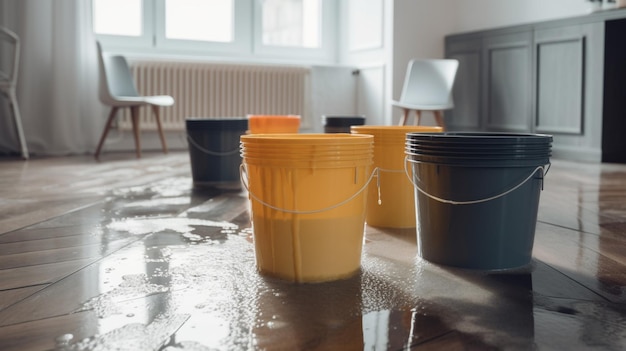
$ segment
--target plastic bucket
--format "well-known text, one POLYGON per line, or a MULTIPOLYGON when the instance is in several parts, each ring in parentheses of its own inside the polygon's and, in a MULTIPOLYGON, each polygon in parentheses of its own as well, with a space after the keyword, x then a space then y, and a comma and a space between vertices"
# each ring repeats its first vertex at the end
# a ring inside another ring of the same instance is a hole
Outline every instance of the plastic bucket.
POLYGON ((410 132, 442 132, 442 127, 418 126, 351 126, 351 134, 368 134, 374 136, 374 164, 378 169, 377 182, 372 182, 368 193, 366 221, 368 225, 380 227, 397 228, 416 228, 416 215, 412 184, 405 174, 404 167, 404 153, 406 134, 410 132), (380 192, 376 191, 378 185, 380 192))
MULTIPOLYGON (((421 155, 415 148, 406 150, 407 160, 411 166, 416 207, 418 251, 419 256, 431 262, 470 269, 493 270, 506 270, 527 266, 531 261, 540 194, 543 184, 543 178, 549 164, 550 144, 553 137, 546 135, 533 135, 528 138, 543 138, 546 145, 542 156, 519 159, 512 158, 450 157, 421 155)), ((513 134, 499 136, 507 140, 493 150, 515 146, 510 141, 518 138, 523 144, 525 136, 513 134)), ((480 137, 473 133, 469 138, 466 147, 471 149, 473 143, 480 137)), ((424 136, 411 133, 407 135, 407 144, 424 136)), ((446 142, 445 132, 439 137, 432 137, 445 146, 446 142)), ((463 134, 457 134, 460 138, 453 143, 462 144, 463 134)), ((484 137, 490 138, 487 132, 484 137)))
POLYGON ((365 116, 361 115, 323 115, 322 118, 322 123, 324 127, 324 133, 350 133, 351 129, 350 130, 351 126, 361 125, 365 125, 365 116))
POLYGON ((239 140, 241 135, 245 133, 248 127, 248 121, 244 118, 219 118, 215 119, 197 118, 186 118, 186 129, 193 183, 195 188, 216 187, 230 189, 240 189, 239 165, 241 164, 241 157, 239 153, 239 140))
POLYGON ((250 134, 241 137, 241 151, 243 156, 242 175, 249 192, 257 268, 261 274, 294 282, 322 282, 350 277, 360 269, 368 185, 372 178, 373 150, 373 137, 369 135, 332 134, 276 134, 256 135, 250 134), (273 153, 248 155, 248 147, 266 148, 273 153), (340 151, 343 147, 353 152, 344 157, 340 151), (332 156, 324 155, 323 150, 336 150, 332 156), (354 155, 356 149, 360 150, 360 155, 354 155))
POLYGON ((299 115, 247 115, 249 128, 248 134, 285 133, 296 133, 299 131, 301 118, 299 115))

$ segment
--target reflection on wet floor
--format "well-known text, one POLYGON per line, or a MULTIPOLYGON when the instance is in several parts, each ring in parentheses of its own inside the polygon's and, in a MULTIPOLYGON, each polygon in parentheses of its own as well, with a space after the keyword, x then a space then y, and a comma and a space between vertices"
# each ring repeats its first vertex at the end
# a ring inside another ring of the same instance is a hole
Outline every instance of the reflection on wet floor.
POLYGON ((190 189, 188 179, 173 178, 144 187, 136 187, 114 191, 104 203, 72 213, 69 218, 59 218, 57 223, 94 219, 90 231, 97 227, 104 256, 84 270, 84 275, 68 278, 82 293, 73 314, 92 316, 96 323, 84 325, 84 338, 69 331, 56 337, 57 350, 155 350, 336 349, 337 345, 346 350, 402 350, 425 346, 436 348, 492 349, 575 348, 583 346, 616 349, 626 344, 626 312, 624 306, 587 295, 580 287, 559 291, 550 285, 566 277, 539 261, 519 272, 491 274, 437 266, 417 258, 413 237, 405 231, 368 231, 361 271, 353 278, 321 284, 292 284, 261 276, 256 271, 245 193, 210 191, 198 192, 190 189), (111 246, 118 241, 124 245, 111 246))

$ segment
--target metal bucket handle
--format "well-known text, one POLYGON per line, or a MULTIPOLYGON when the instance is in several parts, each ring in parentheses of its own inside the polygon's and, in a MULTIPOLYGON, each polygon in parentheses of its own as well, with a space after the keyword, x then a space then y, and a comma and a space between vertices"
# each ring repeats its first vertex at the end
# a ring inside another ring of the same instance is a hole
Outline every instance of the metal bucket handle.
POLYGON ((221 152, 212 151, 205 148, 200 145, 194 141, 192 137, 188 134, 187 135, 187 139, 189 142, 191 144, 199 150, 209 155, 216 156, 229 156, 238 153, 240 150, 239 146, 237 149, 231 151, 221 152))
POLYGON ((481 203, 493 200, 499 198, 508 194, 512 192, 523 185, 534 176, 534 174, 539 170, 543 171, 540 179, 542 180, 542 190, 543 188, 543 179, 549 170, 550 166, 550 162, 546 165, 538 166, 529 174, 530 175, 513 187, 502 193, 486 198, 476 200, 462 201, 458 201, 440 198, 428 193, 424 190, 419 187, 408 174, 407 161, 415 163, 420 163, 417 161, 409 160, 408 155, 404 159, 404 168, 405 174, 409 179, 412 185, 420 192, 426 196, 432 199, 443 203, 455 205, 465 205, 481 203))
MULTIPOLYGON (((379 168, 374 168, 368 179, 362 187, 355 193, 346 199, 338 203, 319 210, 314 210, 304 211, 284 209, 267 203, 262 200, 249 190, 248 182, 248 174, 244 162, 240 166, 240 175, 241 181, 251 198, 257 201, 268 208, 282 212, 293 214, 313 214, 331 210, 341 206, 351 201, 364 191, 368 186, 374 177, 378 178, 379 168)), ((381 203, 380 198, 380 183, 377 181, 379 204, 381 203)))

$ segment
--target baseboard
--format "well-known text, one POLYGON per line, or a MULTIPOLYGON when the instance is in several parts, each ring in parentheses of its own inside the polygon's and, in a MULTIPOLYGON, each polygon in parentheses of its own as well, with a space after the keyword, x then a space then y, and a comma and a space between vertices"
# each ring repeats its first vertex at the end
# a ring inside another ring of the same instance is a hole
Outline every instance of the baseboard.
MULTIPOLYGON (((125 151, 134 152, 135 150, 135 142, 131 131, 125 131, 111 130, 105 142, 102 152, 112 151, 119 152, 125 151)), ((166 131, 165 134, 166 143, 169 150, 187 150, 188 148, 185 131, 166 131)), ((142 131, 141 136, 141 151, 158 151, 162 150, 161 141, 156 131, 142 131)))
POLYGON ((552 157, 555 158, 564 160, 586 162, 597 163, 601 163, 602 159, 602 154, 601 150, 590 149, 586 148, 563 146, 556 145, 552 144, 552 157))

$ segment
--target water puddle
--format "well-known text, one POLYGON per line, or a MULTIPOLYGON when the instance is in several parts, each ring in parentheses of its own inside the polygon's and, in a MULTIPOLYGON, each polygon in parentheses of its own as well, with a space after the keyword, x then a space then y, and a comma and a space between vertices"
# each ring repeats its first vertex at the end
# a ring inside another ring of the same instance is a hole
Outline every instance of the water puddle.
POLYGON ((238 225, 223 221, 213 221, 200 219, 186 218, 178 218, 134 218, 118 220, 112 222, 107 225, 107 228, 117 231, 125 231, 133 235, 140 235, 168 231, 172 231, 191 239, 199 239, 201 238, 193 233, 198 227, 209 227, 220 228, 229 231, 234 231, 238 229, 238 225))
POLYGON ((147 324, 135 323, 125 325, 122 327, 103 334, 95 335, 72 344, 73 335, 67 334, 57 339, 57 351, 105 351, 116 350, 120 351, 155 350, 161 350, 172 342, 172 338, 175 333, 180 327, 190 317, 187 315, 175 315, 171 316, 159 316, 151 322, 147 324))
POLYGON ((170 178, 144 186, 138 186, 119 189, 116 189, 111 192, 112 197, 117 198, 133 198, 138 197, 147 198, 162 197, 160 198, 187 196, 189 199, 190 188, 191 182, 189 178, 185 177, 178 177, 174 178, 170 178))

